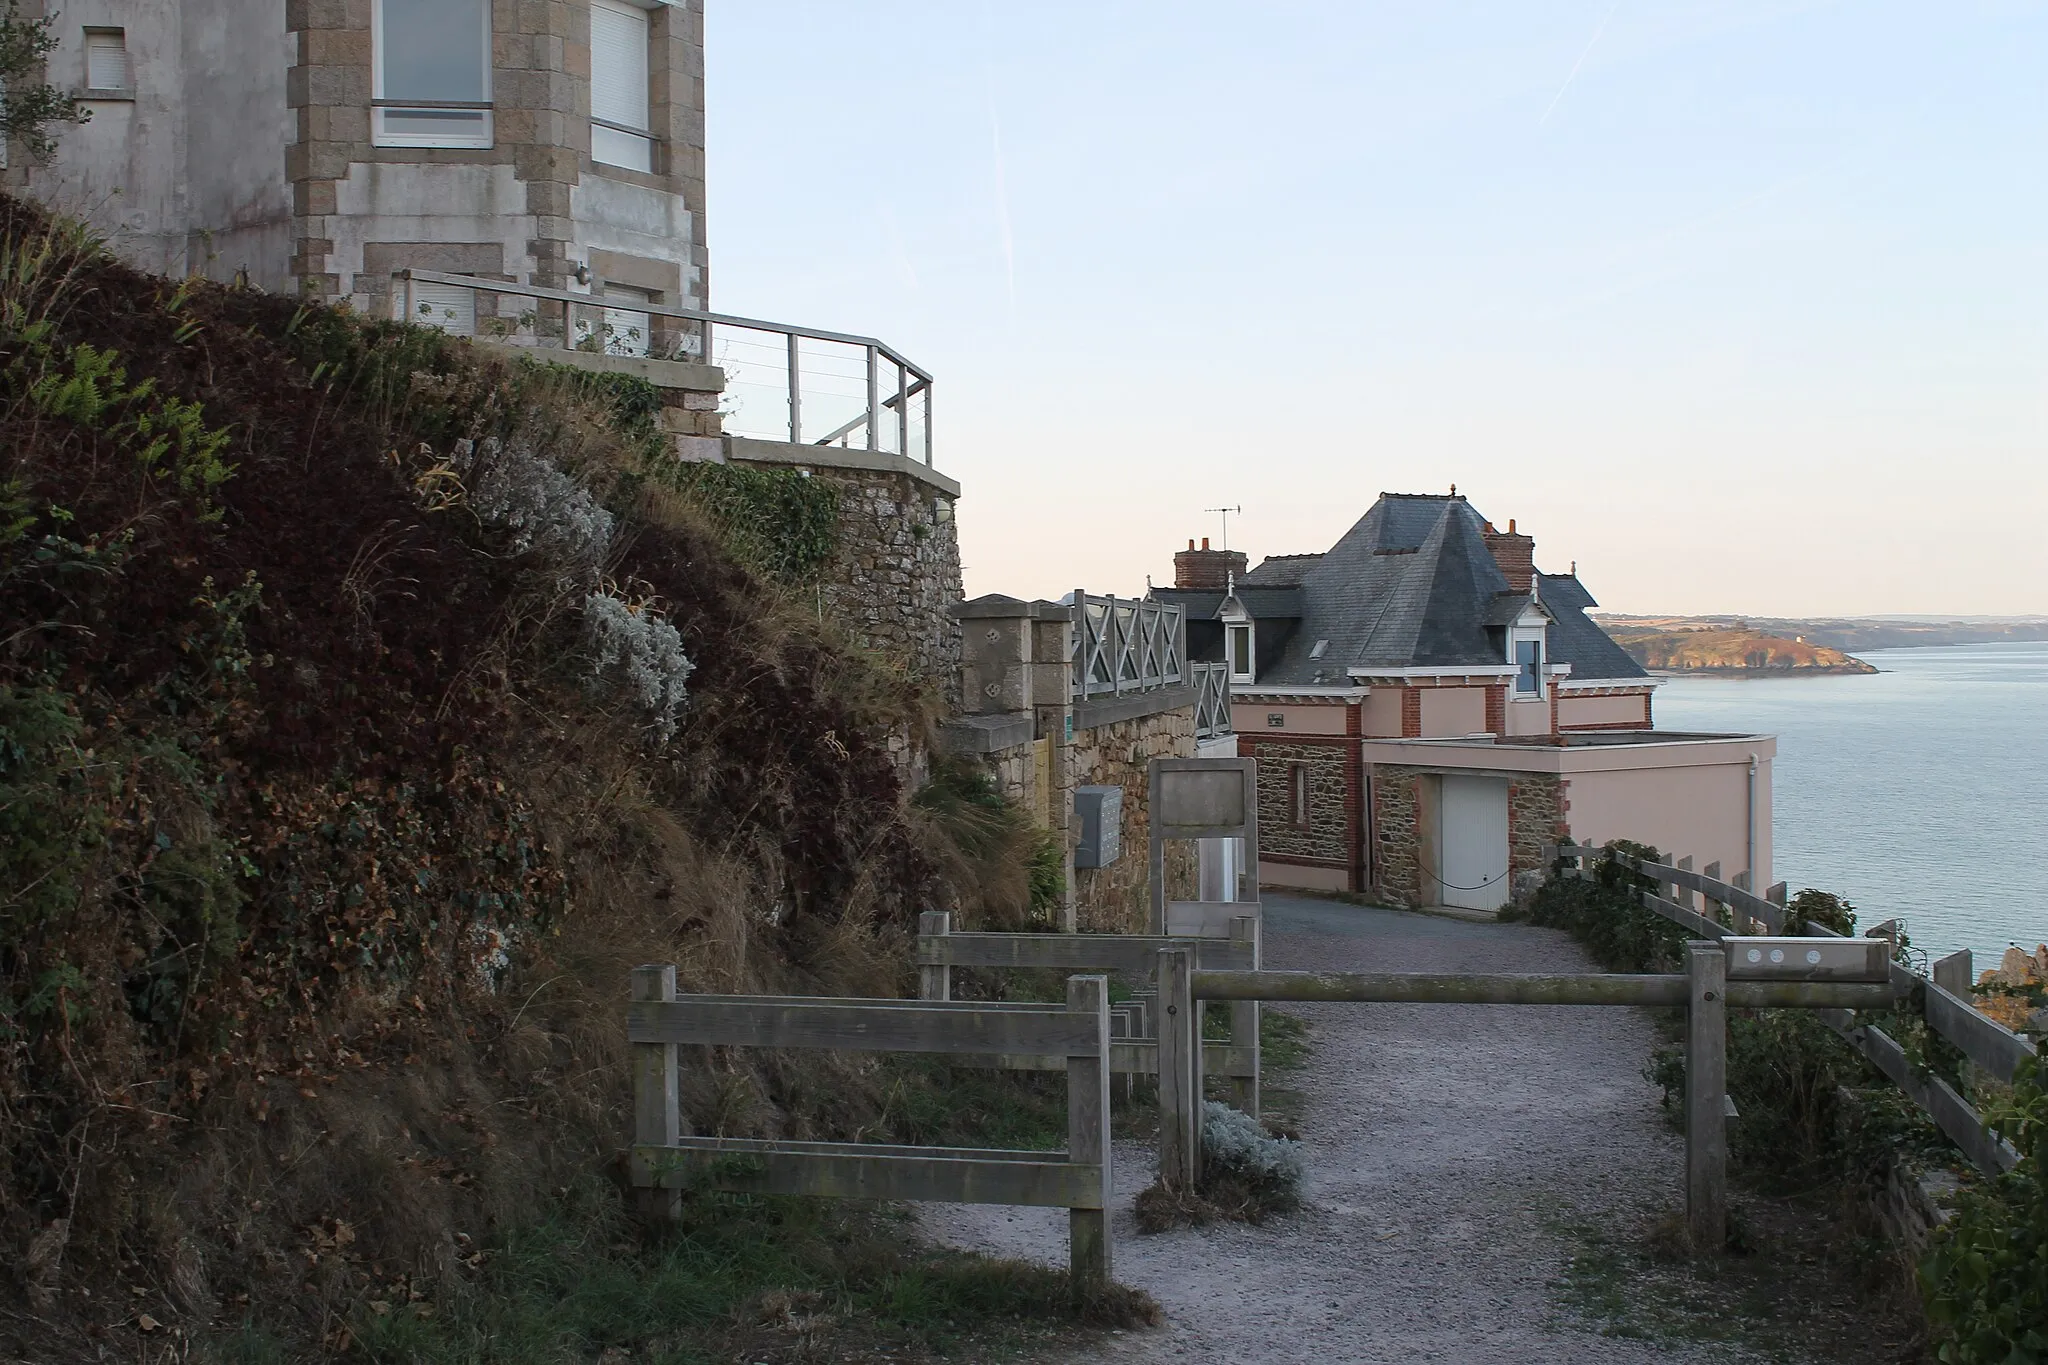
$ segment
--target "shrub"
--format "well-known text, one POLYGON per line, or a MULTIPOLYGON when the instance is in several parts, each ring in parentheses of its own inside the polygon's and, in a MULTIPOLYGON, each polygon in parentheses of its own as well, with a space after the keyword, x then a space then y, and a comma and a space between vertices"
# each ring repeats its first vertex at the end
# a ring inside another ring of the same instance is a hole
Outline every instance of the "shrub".
POLYGON ((2016 1076, 2011 1098, 1987 1116, 2022 1153, 2021 1163, 2003 1176, 1960 1195, 1954 1217, 1935 1237, 1921 1274, 1928 1315, 1939 1340, 1938 1358, 1953 1365, 2001 1365, 2048 1360, 2048 1077, 2038 1059, 2028 1059, 2016 1076))
POLYGON ((1298 1207, 1305 1173, 1299 1142, 1269 1135, 1256 1118, 1220 1102, 1208 1101, 1204 1106, 1202 1137, 1205 1182, 1234 1182, 1242 1186, 1266 1211, 1287 1211, 1298 1207))
POLYGON ((1655 883, 1615 861, 1612 851, 1651 861, 1661 861, 1657 849, 1625 841, 1615 841, 1593 866, 1593 879, 1552 875, 1537 892, 1524 918, 1533 923, 1566 930, 1582 943, 1601 966, 1610 971, 1645 972, 1676 970, 1689 934, 1685 929, 1641 906, 1640 891, 1655 889, 1655 883))
POLYGON ((659 743, 668 741, 675 734, 677 717, 686 699, 685 683, 695 667, 683 651, 680 635, 666 618, 646 603, 631 603, 606 593, 592 593, 585 600, 585 622, 591 646, 596 653, 593 676, 621 683, 644 714, 659 743))

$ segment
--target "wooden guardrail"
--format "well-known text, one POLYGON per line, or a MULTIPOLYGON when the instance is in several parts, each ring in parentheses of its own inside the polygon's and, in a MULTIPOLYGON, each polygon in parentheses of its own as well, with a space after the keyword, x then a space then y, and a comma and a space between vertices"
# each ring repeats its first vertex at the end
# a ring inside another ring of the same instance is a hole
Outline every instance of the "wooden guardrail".
POLYGON ((1725 1087, 1726 1007, 1882 1008, 1895 998, 1884 945, 1875 942, 1733 936, 1689 943, 1685 975, 1535 975, 1328 973, 1197 969, 1192 952, 1182 947, 1161 950, 1161 1180, 1187 1187, 1200 1178, 1202 1062, 1192 1040, 1202 1001, 1268 1000, 1556 1005, 1661 1005, 1687 1008, 1687 1199, 1689 1228, 1695 1247, 1718 1249, 1724 1244, 1726 1221, 1726 1122, 1732 1114, 1725 1087))
MULTIPOLYGON (((1203 968, 1253 971, 1260 965, 1258 902, 1204 904, 1189 902, 1194 910, 1234 909, 1240 913, 1223 923, 1214 915, 1169 919, 1180 932, 1168 935, 954 932, 949 912, 923 912, 917 944, 921 999, 950 1000, 953 967, 1109 972, 1143 984, 1136 999, 1112 1006, 1111 1071, 1123 1076, 1158 1076, 1159 1045, 1153 1006, 1160 949, 1170 947, 1190 948, 1203 968)), ((1256 1116, 1261 1068, 1256 1004, 1233 1009, 1229 1041, 1203 1045, 1206 1073, 1230 1079, 1237 1106, 1256 1116)), ((1021 1070, 1054 1070, 1064 1063, 1054 1057, 1015 1053, 988 1056, 980 1064, 1021 1070)))
MULTIPOLYGON (((1918 1014, 1932 1031, 1958 1048, 1972 1063, 2000 1082, 2010 1083, 2021 1060, 2037 1055, 2037 1046, 1974 1008, 1967 999, 1972 976, 1972 956, 1966 949, 1933 963, 1930 976, 1892 960, 1888 965, 1896 1007, 1918 1014)), ((2018 1164, 2019 1154, 1951 1084, 1915 1066, 1901 1045, 1875 1025, 1858 1019, 1853 1008, 1819 1010, 1819 1018, 1904 1091, 1982 1172, 1993 1176, 2018 1164)), ((1628 869, 1683 894, 1693 892, 1766 924, 1775 935, 1787 926, 1783 882, 1767 898, 1756 898, 1744 888, 1693 872, 1683 865, 1660 864, 1585 845, 1546 846, 1545 866, 1577 861, 1576 876, 1588 877, 1587 859, 1609 856, 1628 869)), ((1706 937, 1725 938, 1732 930, 1675 899, 1643 889, 1640 899, 1645 908, 1706 937)), ((1838 937, 1832 929, 1810 922, 1801 927, 1811 936, 1838 937)), ((1891 939, 1873 930, 1870 942, 1888 945, 1891 939)))
POLYGON ((635 968, 626 1022, 634 1075, 635 1135, 629 1170, 647 1216, 673 1219, 683 1190, 696 1188, 840 1197, 1065 1207, 1070 1210, 1070 1262, 1076 1298, 1086 1301, 1099 1295, 1109 1282, 1111 1258, 1106 1213, 1112 1188, 1109 1106, 1110 1046, 1107 977, 1069 976, 1065 1005, 678 994, 672 964, 635 968), (1068 1076, 1068 1145, 1065 1151, 935 1148, 883 1144, 744 1139, 683 1134, 680 1108, 678 1047, 687 1045, 809 1048, 930 1053, 963 1059, 1020 1054, 1060 1056, 1068 1076))

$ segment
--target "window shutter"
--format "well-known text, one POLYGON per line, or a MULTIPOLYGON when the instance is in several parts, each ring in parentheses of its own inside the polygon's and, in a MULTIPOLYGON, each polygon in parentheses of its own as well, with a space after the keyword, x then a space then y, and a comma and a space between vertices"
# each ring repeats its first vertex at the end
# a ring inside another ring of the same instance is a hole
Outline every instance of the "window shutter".
POLYGON ((591 111, 594 118, 644 131, 649 129, 649 24, 647 11, 618 0, 593 0, 591 12, 591 111))
POLYGON ((473 290, 462 286, 416 281, 412 285, 413 315, 406 320, 418 324, 434 326, 458 336, 471 337, 475 334, 475 295, 473 290))
POLYGON ((88 30, 86 34, 87 88, 95 90, 127 90, 131 88, 124 30, 88 30))

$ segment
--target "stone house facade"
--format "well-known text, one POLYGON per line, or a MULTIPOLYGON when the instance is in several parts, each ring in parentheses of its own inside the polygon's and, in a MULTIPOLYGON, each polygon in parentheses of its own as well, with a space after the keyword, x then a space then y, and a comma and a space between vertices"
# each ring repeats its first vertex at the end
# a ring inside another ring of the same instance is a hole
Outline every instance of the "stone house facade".
POLYGON ((1631 838, 1715 860, 1761 887, 1770 881, 1770 736, 1672 733, 1653 727, 1653 679, 1585 614, 1596 603, 1573 572, 1547 575, 1535 563, 1534 541, 1512 522, 1501 532, 1453 491, 1450 495, 1385 494, 1326 552, 1268 557, 1254 569, 1244 554, 1193 543, 1174 556, 1175 584, 1151 595, 1187 609, 1190 657, 1228 667, 1238 754, 1259 759, 1261 878, 1269 884, 1368 895, 1398 903, 1493 910, 1510 899, 1515 874, 1539 868, 1544 843, 1631 838))
POLYGON ((96 225, 120 253, 158 273, 237 280, 377 310, 388 308, 392 271, 408 267, 589 292, 631 303, 706 306, 702 0, 222 0, 168 5, 160 0, 28 0, 25 10, 56 14, 47 79, 85 98, 91 122, 61 131, 57 161, 45 169, 11 156, 6 181, 96 225))

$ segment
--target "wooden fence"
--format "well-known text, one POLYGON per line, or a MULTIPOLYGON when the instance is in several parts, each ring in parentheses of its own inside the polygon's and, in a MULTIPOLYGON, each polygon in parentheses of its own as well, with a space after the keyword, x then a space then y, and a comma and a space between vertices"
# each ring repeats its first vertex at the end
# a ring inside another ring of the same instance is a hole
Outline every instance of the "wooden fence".
POLYGON ((646 1214, 662 1219, 677 1216, 681 1191, 694 1188, 860 1198, 1065 1207, 1070 1210, 1070 1262, 1075 1295, 1084 1302, 1099 1295, 1110 1280, 1111 1255, 1106 1215, 1112 1188, 1109 1112, 1110 1041, 1108 984, 1105 976, 1070 976, 1065 1005, 677 994, 673 965, 648 965, 634 970, 627 1024, 633 1059, 636 1129, 629 1170, 646 1214), (683 1134, 679 1099, 678 1048, 685 1045, 808 1048, 931 1053, 962 1061, 1020 1055, 1061 1057, 1068 1079, 1068 1145, 1065 1151, 936 1148, 882 1144, 744 1139, 683 1134))
MULTIPOLYGON (((1228 906, 1241 912, 1215 933, 1183 932, 1170 935, 954 932, 949 912, 924 912, 917 945, 921 998, 933 1001, 950 1000, 952 968, 1057 970, 1113 973, 1140 984, 1131 999, 1111 1005, 1110 1071, 1123 1076, 1158 1076, 1159 1068, 1155 975, 1162 947, 1188 948, 1205 969, 1255 970, 1260 966, 1258 903, 1242 902, 1228 906)), ((1203 1064, 1209 1074, 1230 1078, 1237 1105, 1256 1116, 1261 1069, 1256 1005, 1233 1011, 1229 1041, 1205 1044, 1203 1064)), ((981 1059, 981 1064, 1023 1070, 1053 1070, 1064 1064, 1060 1058, 1010 1053, 981 1059)))
POLYGON ((1688 1224, 1694 1247, 1717 1250, 1726 1242, 1726 1120, 1731 1116, 1725 1089, 1725 1011, 1728 1005, 1823 1008, 1881 1008, 1894 999, 1883 944, 1834 940, 1730 937, 1690 943, 1685 975, 1443 975, 1199 970, 1190 951, 1182 947, 1162 949, 1158 972, 1163 1010, 1160 1045, 1161 1179, 1171 1185, 1190 1187, 1200 1178, 1203 1058, 1193 1041, 1200 1002, 1266 1000, 1577 1005, 1684 1005, 1687 1009, 1688 1098, 1686 1111, 1688 1224))
MULTIPOLYGON (((1967 949, 1933 963, 1929 976, 1892 961, 1888 968, 1898 1007, 1920 1016, 1930 1030, 1958 1048, 1971 1062, 2001 1082, 2009 1083, 2021 1061, 2038 1053, 2034 1044, 1973 1008, 1968 999, 1972 976, 1972 956, 1967 949)), ((1983 1173, 1994 1175, 2012 1168, 2020 1158, 2013 1145, 1985 1124, 1980 1113, 1946 1081, 1915 1066, 1901 1045, 1875 1025, 1859 1020, 1853 1010, 1823 1009, 1818 1017, 1905 1092, 1983 1173)), ((1577 862, 1575 876, 1591 877, 1588 860, 1603 856, 1673 892, 1669 897, 1644 888, 1640 893, 1644 907, 1707 938, 1720 939, 1736 932, 1718 916, 1703 915, 1690 903, 1694 893, 1724 910, 1731 921, 1741 917, 1756 921, 1772 934, 1782 934, 1789 924, 1783 882, 1761 899, 1744 887, 1691 871, 1689 858, 1664 865, 1588 846, 1561 845, 1545 848, 1546 866, 1577 862)), ((1871 941, 1889 946, 1888 924, 1869 931, 1871 941)), ((1835 931, 1809 922, 1802 926, 1809 936, 1832 936, 1835 931)))

